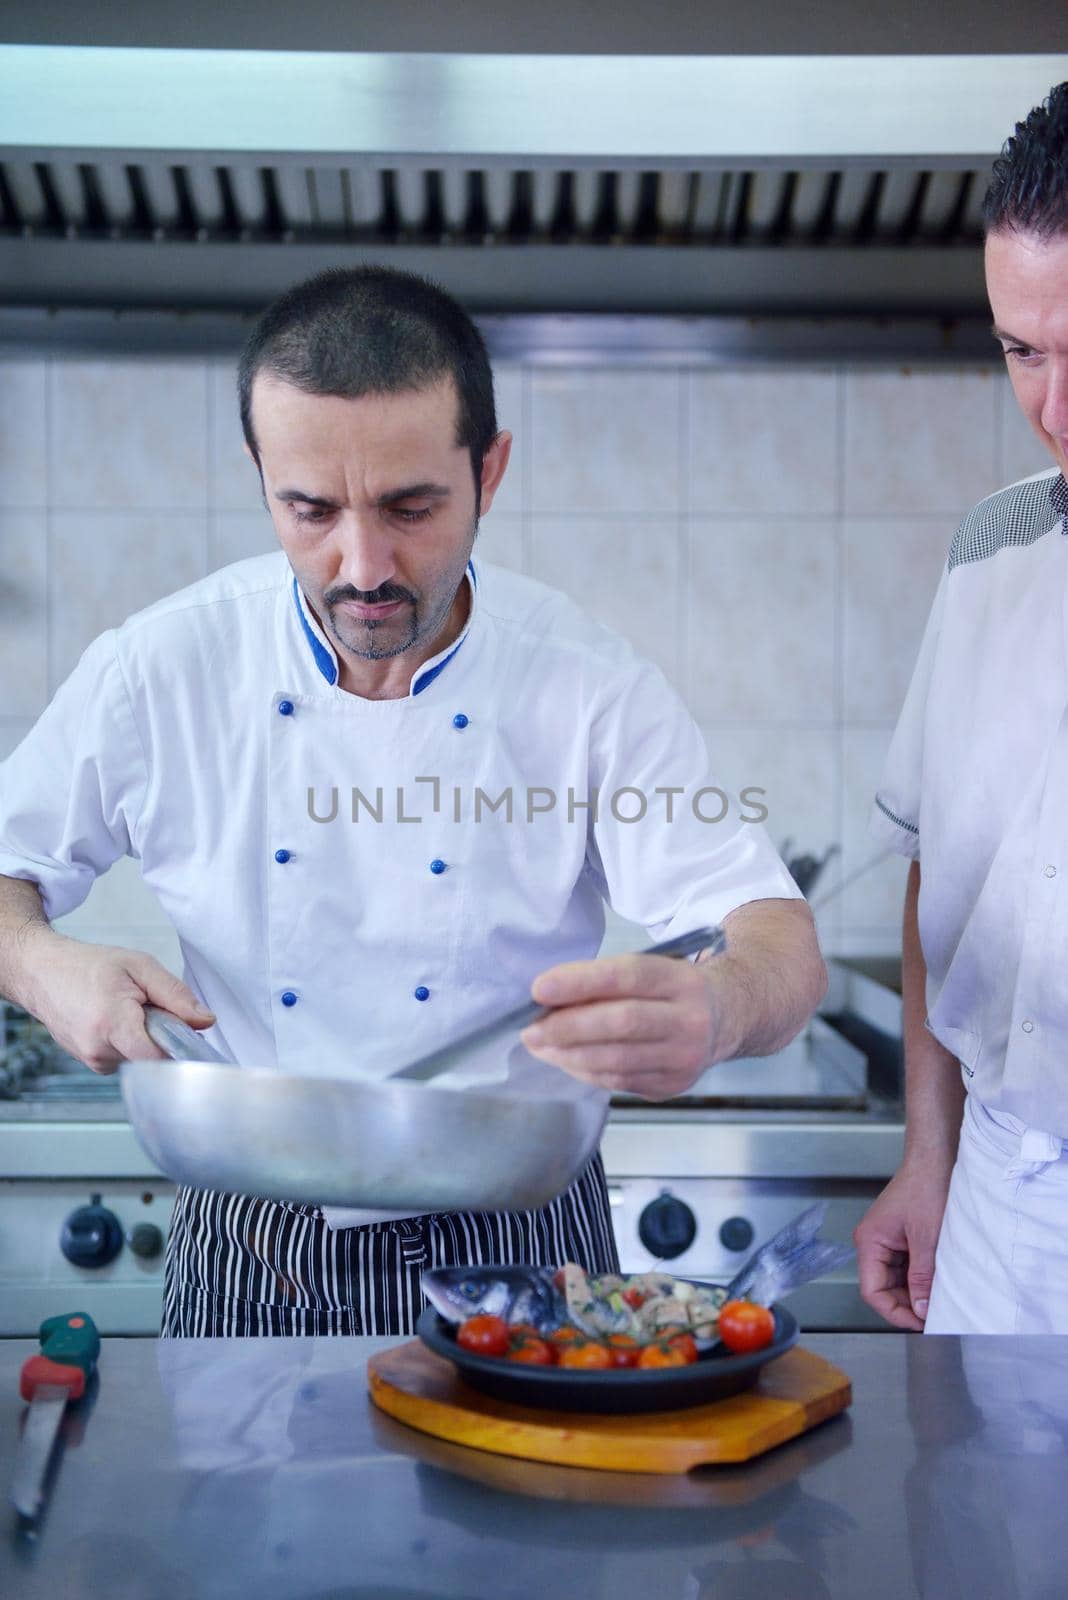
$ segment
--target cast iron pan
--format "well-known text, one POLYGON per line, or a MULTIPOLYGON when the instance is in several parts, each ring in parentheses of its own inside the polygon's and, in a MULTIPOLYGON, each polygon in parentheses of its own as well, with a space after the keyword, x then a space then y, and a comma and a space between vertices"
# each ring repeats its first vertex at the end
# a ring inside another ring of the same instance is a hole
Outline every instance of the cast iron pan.
POLYGON ((598 1371, 525 1365, 469 1353, 456 1343, 456 1325, 446 1321, 431 1306, 423 1309, 415 1330, 429 1349, 455 1363, 466 1384, 497 1399, 520 1405, 566 1411, 629 1414, 675 1410, 719 1400, 744 1391, 755 1383, 762 1367, 789 1349, 797 1341, 799 1327, 791 1312, 779 1304, 772 1308, 775 1319, 774 1342, 759 1351, 735 1356, 719 1346, 689 1366, 641 1371, 630 1369, 598 1371))

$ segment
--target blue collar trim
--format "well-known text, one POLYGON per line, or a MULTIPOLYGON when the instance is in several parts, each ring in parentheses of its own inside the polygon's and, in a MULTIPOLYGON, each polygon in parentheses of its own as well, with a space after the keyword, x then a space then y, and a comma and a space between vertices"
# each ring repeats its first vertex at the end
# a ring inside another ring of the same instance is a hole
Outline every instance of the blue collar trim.
MULTIPOLYGON (((337 684, 338 672, 334 659, 310 626, 303 607, 297 577, 293 577, 293 594, 299 620, 317 666, 322 675, 331 686, 337 684)), ((465 632, 452 651, 417 679, 411 691, 413 696, 420 693, 432 683, 454 657, 462 646, 467 636, 465 632)), ((473 562, 469 560, 467 569, 473 588, 477 589, 478 579, 473 562)))
POLYGON ((330 685, 336 684, 338 675, 336 664, 330 654, 315 634, 309 624, 302 605, 298 583, 294 575, 293 584, 293 591, 298 617, 318 668, 323 676, 330 685))
POLYGON ((411 692, 413 696, 419 694, 433 682, 458 652, 465 641, 463 637, 448 655, 419 677, 413 687, 411 692))
MULTIPOLYGON (((413 697, 429 687, 459 651, 468 636, 466 628, 463 634, 449 654, 417 678, 411 690, 413 697)), ((477 590, 478 580, 473 561, 468 561, 467 572, 471 580, 472 588, 477 590)))

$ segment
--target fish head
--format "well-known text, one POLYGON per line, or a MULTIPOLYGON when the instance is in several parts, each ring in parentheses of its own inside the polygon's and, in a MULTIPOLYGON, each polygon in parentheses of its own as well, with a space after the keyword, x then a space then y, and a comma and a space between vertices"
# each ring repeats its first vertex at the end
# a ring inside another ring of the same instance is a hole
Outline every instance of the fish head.
POLYGON ((495 1315, 510 1323, 530 1322, 541 1331, 550 1331, 563 1321, 560 1298, 553 1285, 552 1273, 546 1269, 531 1267, 483 1267, 438 1267, 423 1274, 422 1287, 427 1300, 444 1320, 457 1324, 477 1315, 495 1315))

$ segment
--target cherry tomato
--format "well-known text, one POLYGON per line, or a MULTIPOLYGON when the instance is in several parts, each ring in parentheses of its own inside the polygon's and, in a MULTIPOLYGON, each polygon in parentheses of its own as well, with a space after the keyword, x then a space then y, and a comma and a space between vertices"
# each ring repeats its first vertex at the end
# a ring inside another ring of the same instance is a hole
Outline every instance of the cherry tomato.
POLYGON ((765 1347, 774 1340, 775 1326, 773 1314, 768 1308, 743 1300, 729 1301, 721 1307, 718 1322, 718 1336, 729 1349, 737 1353, 748 1353, 765 1347))
POLYGON ((694 1362, 698 1359, 698 1348, 692 1335, 687 1330, 681 1330, 668 1336, 666 1341, 672 1348, 682 1351, 688 1364, 694 1362))
POLYGON ((696 1346, 690 1341, 692 1348, 692 1355, 682 1346, 681 1341, 677 1340, 658 1340, 642 1348, 637 1364, 640 1369, 680 1367, 691 1364, 697 1357, 696 1346))
POLYGON ((648 1295, 636 1287, 633 1287, 622 1291, 622 1298, 627 1305, 632 1309, 639 1309, 648 1300, 648 1295))
POLYGON ((561 1347, 584 1341, 588 1337, 572 1324, 565 1324, 548 1335, 549 1339, 554 1346, 561 1347))
POLYGON ((518 1363, 550 1366, 554 1364, 555 1354, 552 1346, 546 1341, 536 1335, 513 1339, 506 1354, 506 1360, 518 1363))
POLYGON ((606 1341, 611 1359, 610 1363, 613 1368, 629 1368, 637 1365, 640 1348, 637 1341, 630 1335, 621 1333, 609 1335, 606 1341))
POLYGON ((561 1367, 587 1369, 608 1369, 612 1364, 608 1346, 597 1341, 587 1340, 564 1345, 558 1352, 558 1365, 561 1367))
POLYGON ((457 1343, 469 1352, 486 1356, 502 1356, 508 1351, 510 1333, 507 1323, 500 1317, 488 1315, 478 1315, 466 1320, 461 1326, 457 1334, 457 1343))
POLYGON ((521 1338, 543 1338, 538 1329, 532 1323, 517 1323, 508 1325, 512 1343, 521 1338))

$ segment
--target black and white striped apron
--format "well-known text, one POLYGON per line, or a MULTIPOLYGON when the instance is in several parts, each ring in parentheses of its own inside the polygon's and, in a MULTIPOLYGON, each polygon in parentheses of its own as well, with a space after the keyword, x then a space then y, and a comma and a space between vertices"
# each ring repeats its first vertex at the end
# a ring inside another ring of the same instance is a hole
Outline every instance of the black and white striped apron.
POLYGON ((420 1284, 422 1271, 432 1267, 489 1263, 556 1265, 572 1260, 592 1272, 619 1271, 602 1160, 597 1153, 566 1193, 541 1210, 513 1213, 437 1213, 346 1229, 330 1230, 317 1208, 185 1188, 179 1188, 167 1248, 162 1337, 410 1334, 424 1302, 420 1284))

